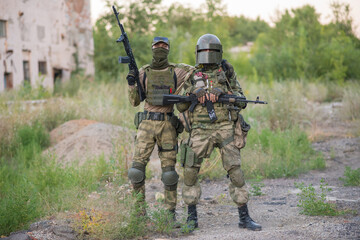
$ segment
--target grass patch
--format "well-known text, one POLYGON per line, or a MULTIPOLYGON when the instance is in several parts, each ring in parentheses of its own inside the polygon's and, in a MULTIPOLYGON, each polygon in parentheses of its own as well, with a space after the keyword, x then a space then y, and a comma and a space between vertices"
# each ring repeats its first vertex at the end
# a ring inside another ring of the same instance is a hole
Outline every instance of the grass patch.
MULTIPOLYGON (((247 146, 241 150, 241 159, 242 169, 247 179, 270 178, 293 177, 312 169, 321 169, 325 168, 325 161, 322 154, 312 149, 311 144, 305 132, 299 129, 293 129, 273 131, 269 129, 264 129, 259 132, 253 130, 249 132, 247 140, 247 146)), ((223 167, 219 149, 215 149, 209 158, 204 160, 202 164, 199 176, 199 180, 206 179, 216 179, 223 178, 227 174, 223 167)))
POLYGON ((303 192, 297 194, 300 198, 299 203, 297 206, 301 208, 300 214, 303 214, 313 216, 325 215, 326 216, 333 216, 343 214, 337 210, 335 204, 326 202, 326 194, 333 189, 326 187, 329 185, 321 178, 320 185, 320 194, 316 193, 314 186, 311 183, 309 186, 305 186, 304 183, 295 183, 295 186, 303 192))
POLYGON ((242 167, 245 173, 248 178, 256 178, 258 175, 266 178, 275 178, 296 176, 311 169, 321 169, 325 167, 325 161, 322 155, 313 150, 306 134, 302 131, 298 129, 291 129, 283 131, 272 131, 269 129, 264 129, 260 132, 252 131, 248 134, 247 146, 242 152, 242 167))
POLYGON ((344 178, 339 178, 344 184, 344 186, 360 186, 360 168, 352 170, 351 167, 347 166, 345 167, 344 178))
POLYGON ((31 222, 38 218, 77 207, 80 203, 82 199, 86 198, 88 192, 95 190, 100 186, 101 181, 107 181, 114 174, 112 165, 100 160, 93 164, 87 164, 80 168, 73 166, 62 167, 57 164, 54 158, 42 155, 42 150, 49 145, 49 136, 45 128, 39 124, 19 126, 15 133, 14 153, 12 159, 0 158, 0 235, 5 235, 17 230, 27 228, 31 222))

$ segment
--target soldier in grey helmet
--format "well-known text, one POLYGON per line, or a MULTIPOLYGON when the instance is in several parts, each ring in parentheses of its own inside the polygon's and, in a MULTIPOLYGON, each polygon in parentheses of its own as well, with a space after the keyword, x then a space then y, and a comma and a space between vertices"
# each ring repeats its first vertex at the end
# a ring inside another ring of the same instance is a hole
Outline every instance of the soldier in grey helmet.
POLYGON ((203 158, 208 158, 215 147, 219 148, 224 169, 226 170, 230 179, 229 188, 230 195, 232 199, 238 207, 239 219, 238 227, 253 230, 261 230, 261 226, 252 220, 249 215, 247 206, 248 198, 248 191, 246 187, 243 173, 241 169, 240 148, 244 147, 247 132, 250 127, 243 119, 239 112, 246 107, 246 103, 225 104, 216 102, 221 94, 235 94, 240 96, 244 96, 242 89, 236 78, 236 74, 231 64, 222 58, 223 51, 221 43, 217 36, 210 34, 205 34, 199 38, 196 47, 196 69, 188 80, 184 85, 185 94, 195 94, 198 98, 199 102, 212 101, 217 118, 216 122, 211 122, 205 104, 198 104, 192 112, 187 111, 189 104, 185 103, 177 104, 177 108, 181 113, 181 117, 188 126, 187 129, 190 131, 188 140, 183 140, 181 147, 181 161, 184 168, 184 184, 182 190, 182 196, 184 201, 188 206, 188 214, 187 223, 191 231, 198 226, 198 222, 196 205, 198 204, 201 193, 201 189, 198 180, 198 175, 203 158), (242 134, 235 134, 240 131, 242 134))
MULTIPOLYGON (((139 69, 139 75, 140 83, 146 94, 144 111, 136 113, 134 122, 138 130, 135 142, 135 152, 133 158, 132 166, 128 172, 128 176, 132 183, 134 193, 139 194, 138 205, 142 207, 145 200, 145 170, 151 154, 156 144, 158 148, 158 154, 161 162, 162 174, 161 179, 164 185, 165 207, 173 216, 175 221, 175 211, 177 200, 177 193, 178 175, 175 169, 177 148, 177 136, 182 131, 183 127, 173 112, 173 105, 162 105, 162 94, 174 94, 178 93, 183 83, 191 74, 194 68, 185 64, 176 64, 168 62, 168 56, 170 48, 170 42, 168 38, 164 37, 155 37, 151 44, 153 56, 151 64, 143 66, 139 69)), ((136 82, 134 77, 135 73, 130 71, 127 77, 129 87, 128 92, 130 103, 134 106, 138 106, 140 102, 139 94, 137 90, 136 82)))

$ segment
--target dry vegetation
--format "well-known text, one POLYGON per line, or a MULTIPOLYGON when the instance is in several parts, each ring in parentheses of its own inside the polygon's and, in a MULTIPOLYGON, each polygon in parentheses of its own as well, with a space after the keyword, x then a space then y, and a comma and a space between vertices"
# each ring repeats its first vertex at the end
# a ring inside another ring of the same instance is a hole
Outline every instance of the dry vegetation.
MULTIPOLYGON (((129 153, 125 144, 119 145, 109 163, 102 158, 94 159, 94 163, 80 169, 70 166, 65 169, 57 166, 56 161, 40 154, 49 145, 48 132, 63 123, 72 119, 88 119, 133 128, 133 115, 142 108, 132 108, 127 99, 127 90, 123 83, 102 83, 88 81, 85 77, 77 76, 59 90, 53 95, 44 90, 32 89, 9 92, 0 96, 0 138, 1 144, 0 163, 0 234, 6 234, 19 229, 26 228, 28 224, 38 218, 60 213, 67 209, 74 217, 74 223, 80 233, 89 232, 94 238, 109 239, 115 237, 128 238, 145 235, 153 226, 161 226, 166 216, 160 209, 153 206, 150 212, 154 217, 147 219, 148 223, 142 230, 133 231, 140 224, 131 209, 133 199, 127 184, 126 173, 129 153), (26 103, 24 99, 40 98, 47 100, 39 104, 26 103)), ((342 102, 342 115, 345 121, 359 121, 360 103, 360 85, 350 81, 343 86, 321 83, 309 83, 296 81, 263 83, 255 83, 248 81, 241 81, 247 97, 253 100, 257 95, 270 103, 265 106, 249 106, 244 112, 245 119, 253 126, 248 138, 247 146, 243 151, 243 168, 248 178, 272 178, 294 176, 309 169, 324 168, 324 159, 311 148, 309 137, 305 132, 311 130, 317 115, 312 104, 325 104, 329 101, 335 99, 342 102)), ((225 176, 218 155, 215 151, 211 158, 205 160, 200 178, 216 178, 225 176)), ((156 232, 169 233, 168 228, 157 228, 156 232)), ((353 137, 360 133, 353 132, 353 137)))

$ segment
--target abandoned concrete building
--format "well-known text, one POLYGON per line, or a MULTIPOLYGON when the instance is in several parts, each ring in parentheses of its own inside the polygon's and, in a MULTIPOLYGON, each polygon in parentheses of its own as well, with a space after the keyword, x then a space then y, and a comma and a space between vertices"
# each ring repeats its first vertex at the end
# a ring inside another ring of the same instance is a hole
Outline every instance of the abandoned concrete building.
POLYGON ((0 0, 0 92, 8 89, 15 88, 22 85, 27 82, 33 86, 41 84, 45 87, 52 89, 57 81, 63 82, 69 79, 72 71, 82 69, 86 75, 94 75, 93 50, 94 46, 93 41, 92 28, 90 16, 90 0, 51 0, 47 1, 41 0, 0 0))

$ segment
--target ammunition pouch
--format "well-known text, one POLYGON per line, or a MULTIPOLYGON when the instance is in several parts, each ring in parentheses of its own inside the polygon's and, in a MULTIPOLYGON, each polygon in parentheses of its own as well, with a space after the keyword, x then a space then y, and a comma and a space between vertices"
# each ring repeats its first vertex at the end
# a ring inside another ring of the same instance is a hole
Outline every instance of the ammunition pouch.
POLYGON ((240 114, 239 113, 238 118, 235 124, 234 139, 235 146, 240 149, 244 148, 246 144, 247 134, 251 127, 248 123, 246 123, 242 115, 240 114))
POLYGON ((189 145, 183 140, 182 141, 180 145, 180 162, 183 167, 186 165, 188 167, 193 167, 194 165, 201 164, 203 160, 202 158, 197 158, 195 153, 189 145))
POLYGON ((176 151, 177 154, 178 148, 178 144, 177 144, 174 146, 170 144, 164 144, 161 146, 158 145, 158 151, 161 152, 167 152, 176 151))

